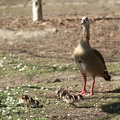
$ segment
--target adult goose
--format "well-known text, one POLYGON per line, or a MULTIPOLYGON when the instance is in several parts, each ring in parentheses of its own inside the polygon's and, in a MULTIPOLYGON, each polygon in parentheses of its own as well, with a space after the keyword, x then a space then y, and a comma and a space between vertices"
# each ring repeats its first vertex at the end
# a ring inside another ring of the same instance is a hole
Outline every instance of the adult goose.
POLYGON ((82 21, 81 22, 82 28, 83 30, 81 39, 79 45, 75 48, 74 52, 73 56, 74 54, 74 59, 83 76, 84 80, 82 91, 80 94, 85 95, 87 95, 86 86, 87 79, 87 75, 90 74, 92 77, 93 78, 91 84, 91 89, 89 95, 93 95, 94 94, 94 90, 95 78, 97 76, 103 77, 105 80, 110 81, 111 81, 111 79, 110 75, 109 75, 106 67, 105 62, 103 57, 99 51, 91 47, 89 42, 90 38, 90 34, 89 27, 90 29, 89 19, 86 17, 82 17, 82 21))

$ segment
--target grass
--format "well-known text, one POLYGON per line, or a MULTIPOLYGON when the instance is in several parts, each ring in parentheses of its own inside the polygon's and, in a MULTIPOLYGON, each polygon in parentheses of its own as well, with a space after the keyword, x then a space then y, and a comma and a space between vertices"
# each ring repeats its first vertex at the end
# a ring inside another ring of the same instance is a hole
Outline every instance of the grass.
MULTIPOLYGON (((74 110, 72 111, 76 112, 78 108, 75 109, 75 108, 69 106, 67 103, 57 100, 55 93, 55 91, 59 86, 63 86, 63 84, 69 86, 73 86, 75 83, 77 86, 77 82, 72 83, 74 82, 64 81, 66 82, 56 83, 43 83, 31 85, 29 84, 25 86, 20 86, 13 88, 5 88, 7 89, 1 91, 0 94, 0 100, 2 101, 0 107, 0 113, 1 119, 7 120, 10 119, 22 120, 23 119, 31 119, 44 120, 48 120, 52 118, 53 117, 55 117, 54 114, 59 117, 63 117, 63 116, 67 119, 69 119, 70 116, 68 116, 74 114, 70 112, 70 110, 74 110), (25 107, 21 105, 22 106, 17 106, 19 97, 24 94, 27 94, 33 97, 34 98, 39 100, 40 104, 43 104, 44 107, 43 108, 39 108, 25 107), (64 113, 64 110, 68 111, 67 113, 64 113), (64 115, 60 115, 60 111, 62 114, 64 115)), ((120 89, 117 89, 115 86, 114 90, 108 91, 107 91, 104 93, 97 93, 92 97, 86 97, 84 101, 79 101, 81 102, 77 103, 76 102, 77 106, 80 106, 79 111, 80 112, 84 111, 85 108, 89 108, 90 109, 86 111, 87 113, 82 112, 83 116, 84 114, 89 117, 97 120, 97 119, 114 118, 119 117, 120 111, 120 101, 119 103, 120 96, 119 91, 120 89), (105 115, 101 116, 100 117, 98 112, 102 112, 106 113, 105 115), (94 109, 94 113, 93 111, 94 109)), ((74 86, 73 91, 76 91, 76 87, 75 88, 74 86)), ((100 87, 99 83, 95 86, 100 87)))
MULTIPOLYGON (((34 76, 38 75, 36 76, 47 74, 53 74, 61 72, 76 73, 77 70, 78 72, 78 69, 74 63, 75 62, 69 62, 69 64, 66 63, 62 64, 64 63, 51 64, 53 63, 49 62, 49 58, 45 58, 41 59, 35 61, 35 59, 32 63, 32 59, 31 56, 27 56, 27 58, 23 57, 25 56, 19 56, 18 54, 18 56, 14 54, 4 55, 1 52, 0 57, 0 62, 1 78, 8 77, 13 77, 21 75, 28 76, 34 76), (29 60, 26 59, 29 57, 29 60), (40 62, 38 65, 38 61, 40 62), (43 62, 44 60, 44 64, 43 62)), ((107 62, 106 64, 108 68, 109 72, 113 73, 117 73, 116 74, 120 72, 120 62, 107 62)))
POLYGON ((9 54, 11 55, 7 55, 5 56, 1 54, 0 58, 0 62, 1 76, 1 77, 5 78, 3 77, 13 77, 20 74, 23 75, 38 75, 46 73, 52 73, 52 74, 56 72, 64 71, 68 70, 66 71, 72 71, 77 69, 73 67, 68 64, 63 65, 57 64, 53 64, 53 66, 50 62, 49 64, 47 59, 42 59, 41 62, 44 61, 44 64, 41 65, 36 62, 38 61, 33 62, 29 61, 27 61, 23 58, 15 55, 9 54))
MULTIPOLYGON (((69 88, 72 87, 72 91, 76 92, 79 91, 79 88, 82 87, 79 81, 70 82, 69 80, 65 80, 65 81, 58 83, 45 83, 45 82, 37 84, 29 84, 25 86, 19 86, 12 88, 8 88, 8 86, 5 90, 1 90, 0 95, 0 100, 2 101, 0 107, 0 119, 8 120, 9 119, 16 119, 20 120, 25 119, 48 120, 55 117, 63 119, 70 119, 70 115, 72 118, 77 117, 70 111, 74 111, 77 115, 77 109, 71 107, 66 103, 57 100, 55 93, 56 89, 61 86, 65 88, 69 88), (18 100, 22 94, 27 94, 37 99, 41 102, 39 103, 44 105, 44 107, 42 108, 37 108, 27 107, 27 108, 22 105, 21 106, 17 106, 18 102, 18 100), (64 113, 64 109, 65 110, 69 111, 66 113, 64 113), (60 112, 61 110, 61 114, 60 116, 60 112)), ((31 58, 27 59, 23 56, 16 55, 12 54, 7 54, 5 55, 1 53, 0 56, 0 60, 1 78, 5 79, 6 77, 10 77, 12 78, 22 76, 26 78, 35 76, 36 75, 45 75, 44 77, 47 75, 53 74, 51 75, 62 73, 66 74, 72 73, 70 74, 75 74, 78 70, 75 64, 73 63, 67 64, 63 64, 62 62, 57 64, 53 64, 48 62, 49 60, 45 58, 38 61, 43 63, 44 60, 44 65, 39 65, 37 60, 33 62, 30 61, 31 58)), ((87 113, 82 113, 82 117, 86 114, 85 118, 88 119, 88 116, 89 118, 98 120, 101 119, 109 119, 113 118, 113 120, 118 118, 119 120, 120 108, 120 101, 119 103, 120 95, 119 96, 120 89, 118 85, 110 86, 116 82, 114 80, 113 83, 108 83, 106 87, 103 82, 98 81, 95 88, 97 91, 95 96, 88 98, 87 96, 84 101, 80 101, 80 102, 76 104, 81 107, 80 108, 79 112, 85 111, 84 110, 85 108, 89 108, 89 110, 85 112, 87 113), (103 116, 100 116, 101 112, 103 113, 103 116), (102 90, 104 91, 106 92, 102 92, 102 90), (111 88, 110 90, 108 89, 111 88)), ((119 66, 119 62, 109 62, 108 61, 107 66, 110 71, 111 72, 115 73, 120 72, 119 66)), ((88 88, 90 87, 89 85, 88 88)))
POLYGON ((117 73, 115 74, 120 73, 120 61, 117 62, 110 62, 106 63, 107 66, 109 71, 113 73, 117 73))
MULTIPOLYGON (((46 108, 40 108, 42 109, 36 108, 27 108, 23 106, 17 106, 19 97, 23 94, 32 94, 32 95, 37 93, 38 91, 37 87, 38 86, 34 87, 34 89, 33 89, 30 85, 21 87, 13 88, 10 89, 8 87, 6 90, 2 91, 0 95, 0 99, 2 100, 2 103, 0 107, 1 107, 0 112, 1 119, 3 119, 3 118, 7 120, 8 119, 24 119, 28 117, 31 119, 36 117, 37 116, 33 114, 35 114, 36 111, 38 115, 38 111, 39 112, 43 113, 41 112, 46 108)), ((41 118, 42 115, 40 114, 41 115, 36 118, 39 120, 39 119, 41 120, 46 120, 48 119, 43 116, 42 119, 41 118)), ((40 103, 41 104, 42 104, 45 102, 42 100, 43 99, 39 97, 40 103)), ((42 91, 43 87, 42 86, 40 90, 39 88, 39 92, 44 91, 43 89, 42 91)))

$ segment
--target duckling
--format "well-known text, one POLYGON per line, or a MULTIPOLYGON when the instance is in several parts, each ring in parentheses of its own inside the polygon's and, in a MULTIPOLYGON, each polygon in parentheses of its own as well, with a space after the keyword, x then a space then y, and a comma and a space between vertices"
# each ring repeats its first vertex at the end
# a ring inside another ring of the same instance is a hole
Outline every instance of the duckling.
POLYGON ((78 95, 67 94, 63 97, 63 101, 66 101, 64 102, 71 104, 69 105, 77 106, 73 103, 79 102, 79 100, 84 100, 82 95, 78 94, 78 95))
POLYGON ((63 88, 58 88, 58 90, 56 92, 58 98, 61 99, 67 94, 69 94, 68 90, 66 90, 63 88))
POLYGON ((35 107, 42 107, 44 105, 40 105, 38 100, 35 100, 31 97, 27 95, 22 95, 19 100, 19 103, 22 103, 28 106, 32 106, 31 105, 35 107))
POLYGON ((27 95, 22 95, 21 97, 24 101, 25 104, 29 104, 33 105, 34 103, 34 99, 31 97, 27 95))
POLYGON ((71 105, 76 106, 74 103, 79 102, 79 100, 83 100, 83 96, 79 94, 77 95, 73 95, 68 92, 69 91, 62 88, 59 88, 56 92, 58 98, 61 99, 67 103, 71 105))

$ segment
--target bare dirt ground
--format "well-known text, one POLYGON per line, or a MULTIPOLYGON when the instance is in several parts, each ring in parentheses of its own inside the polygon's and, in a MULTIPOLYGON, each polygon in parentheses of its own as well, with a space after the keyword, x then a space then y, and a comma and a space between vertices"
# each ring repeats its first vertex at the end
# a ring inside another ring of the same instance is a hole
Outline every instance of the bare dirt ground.
MULTIPOLYGON (((40 60, 43 59, 47 59, 50 64, 64 63, 67 64, 74 64, 74 62, 69 59, 72 56, 74 49, 78 44, 80 40, 81 30, 80 22, 82 16, 78 12, 74 11, 73 13, 69 12, 69 15, 62 15, 54 14, 54 17, 50 17, 47 12, 44 20, 37 22, 32 22, 30 16, 24 17, 26 16, 20 17, 13 17, 13 14, 8 18, 3 17, 0 21, 0 53, 6 55, 11 53, 23 57, 29 62, 29 56, 32 56, 32 60, 36 59, 41 62, 37 63, 45 66, 46 62, 40 60)), ((116 63, 116 70, 110 70, 111 75, 114 83, 120 79, 120 68, 117 67, 120 62, 120 16, 119 12, 113 13, 109 13, 109 11, 104 5, 104 11, 101 11, 99 15, 95 14, 90 15, 90 13, 84 14, 89 16, 90 21, 91 25, 90 32, 91 36, 90 41, 91 46, 97 49, 102 53, 104 57, 106 62, 112 62, 116 63), (106 16, 102 16, 108 13, 109 15, 106 16), (105 14, 105 10, 107 11, 105 14)), ((45 78, 41 77, 40 75, 36 77, 37 76, 33 76, 29 79, 24 78, 24 76, 18 76, 13 79, 12 77, 8 78, 1 78, 0 83, 1 90, 7 86, 5 85, 14 87, 19 85, 28 84, 29 82, 33 84, 36 83, 48 81, 48 80, 58 78, 64 79, 68 77, 68 74, 59 74, 53 73, 52 77, 50 76, 45 76, 45 78)), ((73 108, 66 112, 64 108, 61 113, 69 113, 74 115, 69 119, 73 120, 74 119, 79 119, 80 113, 73 108)), ((76 75, 69 74, 69 78, 72 83, 75 79, 79 84, 79 79, 82 79, 80 74, 76 75)), ((106 113, 102 112, 94 111, 92 108, 92 114, 99 116, 106 116, 106 113)), ((81 119, 89 119, 89 112, 87 117, 83 117, 88 108, 83 108, 82 111, 81 119)), ((51 107, 47 112, 55 117, 54 113, 50 113, 51 107)), ((106 89, 107 90, 112 86, 110 82, 106 89)), ((45 6, 50 6, 51 4, 46 3, 45 6)), ((97 81, 101 80, 101 78, 97 78, 97 81)), ((88 3, 84 3, 83 6, 88 3)), ((52 118, 55 119, 60 119, 58 118, 52 118)), ((47 11, 47 8, 44 9, 47 11)), ((102 1, 101 5, 102 7, 102 1)), ((78 3, 73 3, 76 4, 78 3)))

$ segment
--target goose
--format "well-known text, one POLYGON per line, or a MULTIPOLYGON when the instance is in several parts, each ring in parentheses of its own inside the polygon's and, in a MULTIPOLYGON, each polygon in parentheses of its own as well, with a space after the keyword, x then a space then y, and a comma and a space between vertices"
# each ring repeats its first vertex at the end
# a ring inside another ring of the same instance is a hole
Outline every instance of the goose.
POLYGON ((90 95, 90 96, 94 94, 94 87, 95 81, 95 77, 102 77, 107 81, 111 81, 111 77, 108 73, 105 63, 105 61, 103 57, 99 51, 91 47, 89 42, 90 38, 90 30, 89 32, 90 26, 88 17, 82 17, 82 19, 81 23, 83 31, 82 34, 81 39, 79 44, 75 49, 73 54, 74 58, 74 60, 79 69, 82 74, 84 79, 83 84, 82 92, 79 94, 86 95, 84 96, 89 95, 90 95), (93 79, 92 80, 91 85, 91 89, 89 94, 87 94, 86 87, 87 79, 87 75, 91 75, 93 79))

